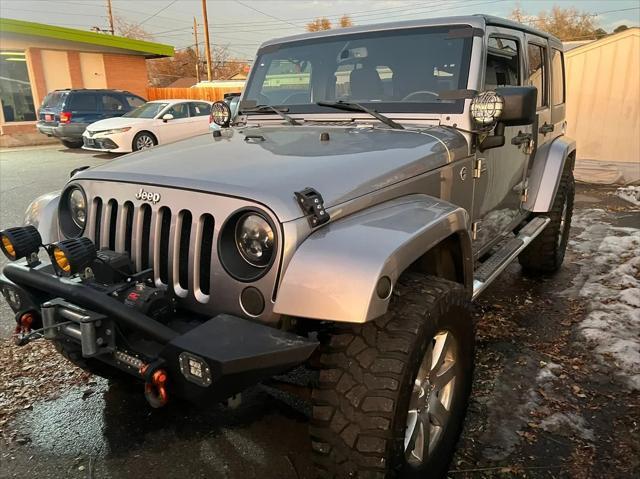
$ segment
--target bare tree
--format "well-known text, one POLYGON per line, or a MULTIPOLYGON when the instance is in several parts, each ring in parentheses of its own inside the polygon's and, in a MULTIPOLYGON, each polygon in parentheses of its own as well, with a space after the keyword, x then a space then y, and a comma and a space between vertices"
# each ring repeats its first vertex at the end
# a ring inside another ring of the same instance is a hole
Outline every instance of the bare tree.
POLYGON ((519 5, 511 11, 510 18, 521 23, 525 23, 554 35, 563 41, 580 39, 597 38, 601 32, 597 32, 598 28, 594 15, 577 10, 575 7, 563 8, 555 5, 550 12, 542 11, 536 16, 528 15, 519 5))
POLYGON ((349 27, 353 26, 353 22, 351 18, 347 15, 346 14, 342 16, 339 21, 339 26, 343 28, 349 27))
MULTIPOLYGON (((322 31, 331 29, 333 26, 332 22, 326 17, 319 17, 310 22, 306 26, 306 30, 310 32, 322 31)), ((342 28, 347 27, 353 26, 353 22, 350 16, 344 14, 338 21, 338 27, 342 28)))
POLYGON ((306 25, 307 31, 312 32, 327 30, 332 29, 332 24, 330 20, 324 17, 320 18, 317 18, 311 22, 306 25))
MULTIPOLYGON (((187 49, 176 51, 174 57, 149 60, 147 60, 148 71, 150 80, 153 86, 164 87, 170 84, 179 78, 190 77, 195 77, 196 67, 203 71, 204 69, 203 60, 198 64, 198 57, 194 48, 187 48, 187 49)), ((220 80, 228 79, 240 73, 244 73, 248 71, 249 65, 247 61, 235 58, 230 55, 228 49, 223 46, 215 46, 212 52, 213 63, 212 68, 213 79, 220 80)), ((201 52, 199 59, 204 58, 201 52)))
POLYGON ((115 34, 121 36, 129 38, 148 41, 153 40, 153 35, 140 26, 136 23, 127 21, 122 17, 116 15, 114 18, 115 34))

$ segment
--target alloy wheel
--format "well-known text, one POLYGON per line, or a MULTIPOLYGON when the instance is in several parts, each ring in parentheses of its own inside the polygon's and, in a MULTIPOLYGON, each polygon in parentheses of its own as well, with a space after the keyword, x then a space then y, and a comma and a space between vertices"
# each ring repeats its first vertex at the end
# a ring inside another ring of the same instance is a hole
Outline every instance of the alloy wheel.
POLYGON ((405 457, 408 463, 418 466, 425 462, 438 444, 444 434, 450 418, 454 395, 457 366, 456 362, 458 353, 456 340, 450 331, 441 331, 435 335, 428 347, 415 380, 410 401, 404 440, 405 457))
POLYGON ((146 135, 140 135, 136 141, 136 148, 139 150, 151 148, 151 147, 155 145, 153 140, 150 136, 146 135))

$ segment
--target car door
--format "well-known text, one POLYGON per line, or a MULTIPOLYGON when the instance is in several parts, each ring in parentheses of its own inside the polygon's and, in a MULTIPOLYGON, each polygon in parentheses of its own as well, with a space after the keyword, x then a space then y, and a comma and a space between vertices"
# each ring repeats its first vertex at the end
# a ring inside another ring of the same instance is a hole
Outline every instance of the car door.
POLYGON ((163 111, 158 117, 159 118, 156 122, 156 128, 157 132, 155 132, 160 144, 170 143, 190 136, 189 132, 191 127, 191 121, 189 109, 189 102, 184 102, 176 103, 163 111), (168 120, 161 119, 168 114, 172 115, 173 119, 168 120))
MULTIPOLYGON (((74 91, 68 95, 63 111, 71 113, 71 122, 76 125, 82 130, 88 125, 101 119, 101 115, 98 94, 92 92, 74 91)), ((83 132, 79 130, 80 134, 83 132)))
POLYGON ((189 103, 190 109, 190 116, 192 119, 193 130, 192 128, 192 136, 193 136, 209 132, 209 119, 211 111, 211 104, 206 102, 199 102, 195 101, 189 103))
MULTIPOLYGON (((475 174, 474 197, 474 252, 481 255, 502 238, 504 234, 511 232, 524 216, 521 206, 525 185, 524 179, 529 158, 532 126, 506 126, 505 131, 505 142, 504 146, 479 152, 475 174)), ((498 87, 509 86, 521 86, 526 84, 524 48, 526 44, 524 33, 514 30, 496 27, 488 27, 484 77, 484 90, 492 90, 498 87)))

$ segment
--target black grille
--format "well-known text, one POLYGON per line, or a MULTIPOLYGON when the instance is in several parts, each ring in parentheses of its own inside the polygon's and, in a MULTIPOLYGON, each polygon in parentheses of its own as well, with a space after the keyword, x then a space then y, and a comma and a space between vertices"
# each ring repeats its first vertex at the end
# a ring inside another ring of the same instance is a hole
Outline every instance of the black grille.
POLYGON ((184 289, 188 289, 188 267, 189 257, 190 239, 192 223, 192 217, 190 211, 183 210, 181 213, 181 224, 179 250, 179 275, 178 273, 179 285, 184 289))
POLYGON ((105 203, 102 198, 96 197, 93 201, 94 226, 90 234, 98 247, 129 253, 138 271, 153 268, 157 280, 171 287, 177 284, 176 294, 183 296, 187 293, 193 294, 192 288, 199 289, 202 294, 198 296, 200 301, 207 302, 206 296, 211 295, 211 265, 214 246, 214 217, 209 213, 194 218, 193 213, 187 209, 173 212, 166 206, 156 209, 146 202, 136 207, 130 200, 120 204, 116 199, 110 199, 105 203), (197 265, 190 264, 195 260, 199 261, 197 265), (119 232, 120 227, 125 231, 119 232))

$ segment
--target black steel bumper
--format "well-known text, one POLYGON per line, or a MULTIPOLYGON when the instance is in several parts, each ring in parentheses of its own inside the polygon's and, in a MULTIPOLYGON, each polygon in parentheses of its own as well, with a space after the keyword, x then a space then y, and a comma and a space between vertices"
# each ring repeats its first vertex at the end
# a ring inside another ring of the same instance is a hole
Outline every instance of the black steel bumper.
POLYGON ((140 378, 145 378, 142 365, 161 366, 168 374, 168 392, 196 402, 226 399, 273 375, 282 373, 306 361, 319 344, 309 339, 237 317, 224 314, 199 322, 185 332, 179 332, 125 305, 114 298, 81 283, 60 278, 50 273, 47 267, 30 268, 22 262, 8 264, 0 277, 1 289, 12 288, 23 298, 21 309, 35 311, 42 315, 46 338, 75 342, 80 345, 84 356, 95 358, 124 370, 140 378), (122 330, 133 331, 140 340, 134 341, 120 336, 122 330))

